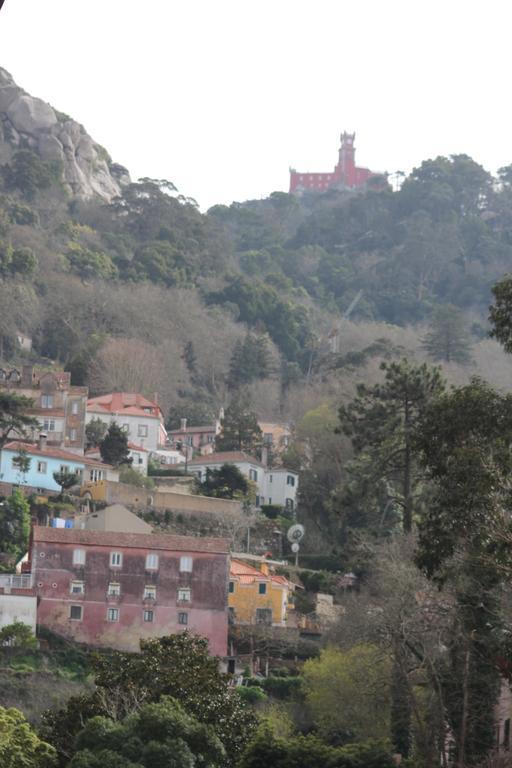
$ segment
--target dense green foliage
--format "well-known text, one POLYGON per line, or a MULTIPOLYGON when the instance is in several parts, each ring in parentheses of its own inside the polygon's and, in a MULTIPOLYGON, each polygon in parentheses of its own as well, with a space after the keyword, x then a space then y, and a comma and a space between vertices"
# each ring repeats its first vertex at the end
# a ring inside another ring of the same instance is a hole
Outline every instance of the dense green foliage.
POLYGON ((357 516, 356 524, 360 526, 365 524, 377 528, 389 523, 398 509, 405 533, 411 531, 414 513, 421 503, 422 491, 422 480, 413 446, 413 431, 423 411, 429 402, 441 394, 444 386, 439 369, 421 365, 414 365, 403 359, 400 363, 382 364, 381 368, 385 371, 384 383, 370 387, 360 383, 357 396, 347 407, 341 407, 339 413, 341 431, 351 438, 356 456, 350 467, 351 482, 345 490, 345 496, 350 498, 350 509, 352 514, 357 516))
POLYGON ((0 505, 0 554, 11 564, 24 554, 28 545, 30 525, 30 507, 28 501, 19 489, 15 489, 10 496, 5 499, 0 505))
POLYGON ((102 461, 117 468, 123 465, 129 465, 133 462, 129 455, 128 435, 116 422, 112 422, 109 426, 99 445, 102 461))
POLYGON ((56 764, 56 753, 54 748, 39 738, 21 713, 17 709, 0 707, 0 763, 3 768, 54 768, 56 764))
POLYGON ((225 464, 219 469, 207 470, 205 480, 198 484, 199 492, 203 495, 221 498, 231 499, 244 496, 248 493, 249 487, 248 481, 236 466, 232 464, 225 464))
POLYGON ((241 761, 240 768, 294 768, 364 768, 391 768, 394 764, 390 753, 385 744, 374 742, 337 748, 329 746, 315 736, 297 736, 287 739, 274 735, 269 729, 263 728, 248 747, 241 761))
POLYGON ((38 428, 39 422, 27 413, 32 404, 31 400, 24 396, 4 390, 0 390, 0 450, 14 435, 21 436, 28 434, 32 428, 38 428))
POLYGON ((230 692, 226 677, 218 671, 218 661, 208 655, 208 644, 206 640, 184 633, 141 642, 141 653, 114 653, 97 657, 95 664, 97 691, 91 694, 70 699, 65 709, 47 712, 42 733, 59 751, 63 767, 74 752, 75 739, 86 721, 97 716, 111 716, 114 711, 118 720, 128 717, 142 705, 161 702, 162 697, 170 696, 177 699, 187 715, 197 719, 204 726, 211 727, 222 744, 226 754, 220 765, 232 766, 253 732, 254 717, 237 697, 230 692))
POLYGON ((258 425, 256 413, 252 412, 244 395, 239 395, 230 402, 221 423, 221 433, 216 439, 216 449, 221 452, 228 451, 243 451, 254 456, 261 445, 262 437, 261 429, 258 425))
POLYGON ((77 737, 76 744, 77 751, 69 764, 69 768, 105 768, 119 766, 126 768, 154 768, 167 765, 176 768, 194 768, 201 765, 211 768, 222 765, 225 754, 222 744, 211 729, 186 713, 176 700, 163 696, 158 703, 146 704, 137 712, 118 722, 99 716, 91 718, 77 737))

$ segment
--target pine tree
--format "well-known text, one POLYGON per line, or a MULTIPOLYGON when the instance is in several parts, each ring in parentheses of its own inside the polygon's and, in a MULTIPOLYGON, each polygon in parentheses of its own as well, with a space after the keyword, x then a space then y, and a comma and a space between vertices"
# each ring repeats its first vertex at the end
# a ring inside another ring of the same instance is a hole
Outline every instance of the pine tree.
POLYGON ((397 363, 384 363, 380 366, 385 372, 385 382, 369 387, 360 383, 357 396, 347 407, 342 406, 339 410, 340 426, 337 431, 350 437, 355 451, 355 457, 348 468, 353 481, 347 486, 345 496, 351 505, 357 504, 357 499, 367 515, 369 505, 377 506, 381 524, 393 507, 401 509, 404 532, 411 532, 414 513, 421 484, 417 456, 414 449, 413 430, 427 404, 442 393, 444 385, 438 368, 432 368, 424 364, 416 367, 405 359, 397 363))
POLYGON ((267 338, 264 336, 258 336, 248 333, 242 343, 239 339, 234 346, 230 364, 230 369, 228 379, 228 386, 232 389, 236 389, 241 386, 249 384, 256 380, 263 379, 269 375, 269 356, 267 338))
POLYGON ((439 361, 467 364, 471 361, 470 350, 470 342, 466 332, 463 313, 457 308, 452 305, 446 305, 436 309, 432 319, 429 331, 423 340, 422 345, 432 359, 439 361))
POLYGON ((216 450, 221 451, 245 451, 253 454, 261 447, 262 433, 258 425, 256 414, 250 410, 249 404, 244 396, 240 395, 232 400, 225 413, 225 417, 222 421, 221 434, 216 440, 216 450))
POLYGON ((129 457, 128 438, 126 433, 117 423, 113 422, 109 427, 105 436, 99 445, 101 457, 104 462, 117 468, 121 465, 130 465, 133 460, 129 457))

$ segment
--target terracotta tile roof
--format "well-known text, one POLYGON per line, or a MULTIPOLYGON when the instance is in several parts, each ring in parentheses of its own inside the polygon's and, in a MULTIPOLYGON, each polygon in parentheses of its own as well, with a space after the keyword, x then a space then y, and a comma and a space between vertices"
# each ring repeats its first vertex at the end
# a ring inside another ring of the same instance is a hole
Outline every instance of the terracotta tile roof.
POLYGON ((43 450, 36 444, 32 444, 20 441, 13 441, 8 443, 4 446, 4 450, 18 451, 23 450, 29 454, 34 455, 52 458, 56 458, 76 463, 108 469, 112 468, 111 465, 105 464, 101 462, 83 455, 64 450, 60 448, 47 445, 43 450))
POLYGON ((169 432, 170 435, 186 434, 195 433, 216 433, 216 425, 207 425, 205 426, 199 426, 187 427, 183 430, 184 429, 176 429, 169 432))
POLYGON ((33 542, 89 545, 111 547, 141 548, 140 549, 221 554, 229 554, 229 539, 169 535, 161 534, 141 534, 101 531, 90 531, 78 529, 51 528, 42 526, 33 526, 33 542))
POLYGON ((87 409, 92 412, 104 412, 116 415, 127 415, 144 416, 150 418, 162 419, 162 412, 158 404, 146 398, 142 395, 138 393, 115 392, 89 399, 87 403, 87 409), (143 409, 152 409, 149 413, 143 409))
POLYGON ((209 455, 194 458, 188 462, 188 466, 199 465, 222 464, 231 463, 237 463, 244 462, 254 464, 263 467, 263 464, 257 459, 242 451, 231 451, 229 452, 223 452, 213 453, 209 455))
POLYGON ((252 566, 237 560, 232 559, 230 567, 230 575, 236 577, 241 584, 251 584, 257 582, 264 582, 269 580, 273 583, 285 586, 289 585, 288 581, 284 576, 271 574, 267 575, 258 569, 252 566))

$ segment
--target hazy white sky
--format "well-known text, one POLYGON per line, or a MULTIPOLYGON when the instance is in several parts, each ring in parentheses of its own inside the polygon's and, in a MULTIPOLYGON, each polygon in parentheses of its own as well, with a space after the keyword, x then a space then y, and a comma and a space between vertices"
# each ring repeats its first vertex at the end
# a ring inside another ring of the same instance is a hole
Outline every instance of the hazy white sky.
POLYGON ((377 170, 409 170, 428 156, 467 152, 491 171, 512 162, 511 47, 512 4, 506 0, 179 0, 7 0, 0 15, 0 65, 10 71, 19 85, 82 122, 95 140, 106 146, 115 161, 128 166, 133 178, 148 176, 171 179, 184 194, 196 197, 203 208, 212 204, 265 196, 274 190, 287 190, 289 165, 300 170, 329 171, 336 162, 340 131, 356 130, 357 162, 377 170))

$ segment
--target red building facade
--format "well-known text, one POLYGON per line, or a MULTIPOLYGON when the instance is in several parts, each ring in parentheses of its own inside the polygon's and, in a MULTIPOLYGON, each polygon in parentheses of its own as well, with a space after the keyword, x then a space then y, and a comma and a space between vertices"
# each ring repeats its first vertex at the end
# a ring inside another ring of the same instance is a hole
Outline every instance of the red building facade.
POLYGON ((227 602, 229 575, 229 541, 221 539, 50 528, 35 526, 32 533, 31 564, 33 583, 38 597, 37 624, 73 640, 95 646, 106 646, 121 650, 138 651, 140 638, 152 638, 187 630, 208 638, 212 655, 226 656, 228 617, 227 602))
POLYGON ((290 193, 299 194, 305 191, 323 192, 332 187, 358 188, 364 186, 370 177, 376 174, 366 168, 357 167, 355 163, 355 133, 350 134, 344 131, 340 136, 341 144, 338 162, 332 173, 318 173, 300 172, 290 169, 290 193))

